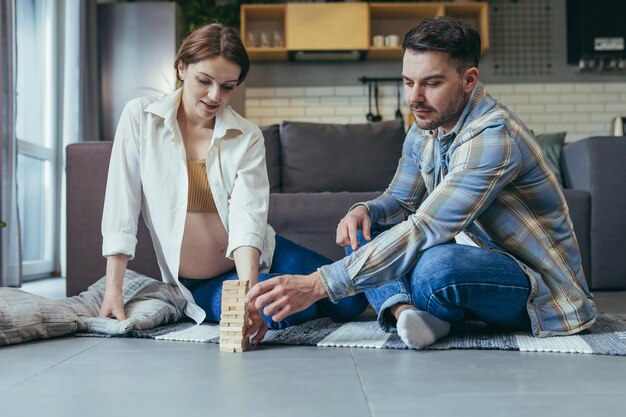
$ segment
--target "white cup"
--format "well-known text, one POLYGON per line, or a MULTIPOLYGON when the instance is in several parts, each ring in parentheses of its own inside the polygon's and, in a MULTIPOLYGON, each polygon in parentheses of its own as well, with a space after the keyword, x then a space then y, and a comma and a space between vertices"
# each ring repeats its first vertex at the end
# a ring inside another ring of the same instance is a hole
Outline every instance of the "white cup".
POLYGON ((392 34, 385 37, 384 42, 386 47, 395 47, 399 46, 399 36, 395 34, 392 34))
POLYGON ((383 47, 385 42, 385 38, 381 35, 377 35, 373 37, 373 46, 376 47, 383 47))

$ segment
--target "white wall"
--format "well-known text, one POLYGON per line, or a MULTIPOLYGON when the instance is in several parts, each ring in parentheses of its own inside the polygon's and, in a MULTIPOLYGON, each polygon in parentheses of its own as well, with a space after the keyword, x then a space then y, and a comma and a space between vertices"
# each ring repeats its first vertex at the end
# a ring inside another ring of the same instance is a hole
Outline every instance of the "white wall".
MULTIPOLYGON (((567 131, 566 141, 570 142, 594 135, 608 135, 612 118, 619 114, 626 115, 626 82, 611 83, 544 83, 522 84, 491 84, 485 85, 488 91, 520 116, 535 133, 567 131)), ((366 123, 365 115, 368 111, 367 89, 364 85, 354 87, 302 87, 246 88, 245 112, 248 119, 260 125, 279 123, 284 120, 329 123, 366 123)), ((384 120, 393 119, 396 109, 396 91, 393 85, 380 86, 380 109, 384 120)), ((402 96, 402 112, 406 117, 408 110, 402 96)))

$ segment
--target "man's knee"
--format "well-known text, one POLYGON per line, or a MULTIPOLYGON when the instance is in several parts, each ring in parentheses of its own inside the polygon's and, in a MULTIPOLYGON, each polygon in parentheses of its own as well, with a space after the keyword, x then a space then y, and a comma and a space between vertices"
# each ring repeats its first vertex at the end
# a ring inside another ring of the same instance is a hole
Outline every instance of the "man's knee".
POLYGON ((451 277, 457 275, 468 267, 468 263, 464 256, 459 251, 459 245, 453 244, 444 244, 430 248, 423 252, 417 262, 411 277, 418 280, 426 280, 431 283, 442 281, 444 284, 451 277))

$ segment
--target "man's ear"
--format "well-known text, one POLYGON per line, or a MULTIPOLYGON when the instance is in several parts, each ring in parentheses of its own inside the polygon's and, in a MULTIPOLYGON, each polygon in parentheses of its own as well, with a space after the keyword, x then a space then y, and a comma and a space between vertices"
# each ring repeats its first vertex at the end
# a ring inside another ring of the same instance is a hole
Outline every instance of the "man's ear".
POLYGON ((479 72, 477 67, 470 67, 466 69, 466 70, 463 76, 463 85, 465 92, 470 93, 472 92, 478 81, 479 72))

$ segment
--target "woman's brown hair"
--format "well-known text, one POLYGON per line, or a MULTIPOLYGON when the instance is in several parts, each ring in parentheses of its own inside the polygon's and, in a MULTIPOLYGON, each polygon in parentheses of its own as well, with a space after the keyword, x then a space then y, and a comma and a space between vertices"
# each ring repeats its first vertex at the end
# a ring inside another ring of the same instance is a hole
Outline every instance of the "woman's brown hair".
POLYGON ((218 57, 222 57, 240 66, 241 70, 237 83, 237 85, 241 84, 246 78, 250 65, 247 53, 239 37, 234 30, 217 23, 202 25, 195 30, 184 39, 179 49, 174 63, 177 79, 182 81, 178 72, 178 66, 180 62, 185 66, 205 60, 218 57))

